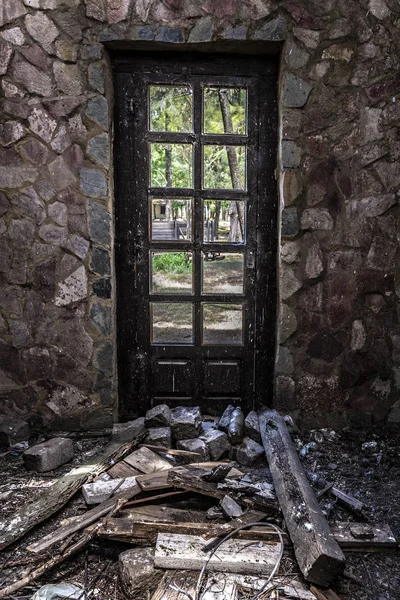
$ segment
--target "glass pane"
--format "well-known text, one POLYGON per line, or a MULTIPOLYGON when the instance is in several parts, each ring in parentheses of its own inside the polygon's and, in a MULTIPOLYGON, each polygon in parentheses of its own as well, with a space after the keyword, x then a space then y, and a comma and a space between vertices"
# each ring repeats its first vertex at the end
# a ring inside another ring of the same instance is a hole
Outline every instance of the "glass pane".
POLYGON ((203 275, 202 286, 202 293, 209 293, 238 294, 243 294, 243 254, 234 253, 228 254, 221 254, 218 252, 204 252, 202 258, 202 271, 203 275))
POLYGON ((243 310, 241 305, 231 304, 203 303, 203 344, 214 345, 242 345, 243 341, 243 310))
POLYGON ((192 88, 184 86, 150 86, 150 130, 164 132, 190 132, 193 130, 192 123, 192 88))
POLYGON ((246 205, 244 201, 216 200, 205 200, 203 204, 204 242, 213 242, 244 243, 246 236, 246 205))
POLYGON ((204 123, 203 127, 204 133, 219 134, 231 133, 236 134, 246 134, 247 91, 243 88, 211 88, 204 88, 204 123))
POLYGON ((151 303, 151 321, 152 325, 151 340, 151 344, 176 344, 185 345, 193 343, 193 307, 191 303, 165 303, 160 302, 156 303, 151 303))
POLYGON ((151 252, 151 294, 163 293, 191 294, 193 286, 193 264, 191 252, 160 252, 151 252))
POLYGON ((151 147, 151 187, 167 187, 192 188, 192 171, 193 169, 192 144, 187 144, 154 143, 150 145, 151 147))
POLYGON ((204 172, 204 188, 244 189, 245 189, 245 179, 246 147, 242 146, 206 145, 204 148, 203 166, 204 172))
POLYGON ((151 199, 151 240, 192 240, 192 201, 189 199, 167 199, 151 199))

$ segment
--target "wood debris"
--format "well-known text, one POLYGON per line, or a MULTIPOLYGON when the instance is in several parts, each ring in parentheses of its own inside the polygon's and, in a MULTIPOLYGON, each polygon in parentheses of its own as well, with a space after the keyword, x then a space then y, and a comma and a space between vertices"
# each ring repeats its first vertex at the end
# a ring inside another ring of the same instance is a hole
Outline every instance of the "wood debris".
MULTIPOLYGON (((63 507, 81 489, 87 510, 67 519, 27 546, 30 557, 8 562, 27 566, 27 572, 16 581, 6 582, 0 593, 0 599, 12 595, 86 547, 96 539, 108 544, 124 542, 140 554, 139 549, 148 549, 144 562, 152 560, 151 567, 142 580, 153 583, 151 600, 181 600, 185 594, 195 600, 237 600, 239 592, 249 596, 265 589, 265 597, 337 600, 338 596, 330 589, 323 591, 318 586, 328 587, 345 566, 342 549, 367 552, 397 549, 396 539, 388 526, 368 523, 340 522, 329 526, 319 507, 317 498, 308 483, 283 418, 274 411, 265 410, 260 413, 260 431, 268 462, 257 470, 228 459, 204 462, 200 453, 139 443, 143 438, 125 442, 112 441, 99 456, 74 469, 51 486, 43 489, 39 500, 22 508, 11 519, 0 522, 0 549, 5 548, 63 507), (302 581, 294 582, 276 577, 284 547, 294 549, 299 568, 306 580, 318 587, 310 587, 302 581)), ((358 514, 365 513, 365 504, 330 484, 325 490, 358 514)))

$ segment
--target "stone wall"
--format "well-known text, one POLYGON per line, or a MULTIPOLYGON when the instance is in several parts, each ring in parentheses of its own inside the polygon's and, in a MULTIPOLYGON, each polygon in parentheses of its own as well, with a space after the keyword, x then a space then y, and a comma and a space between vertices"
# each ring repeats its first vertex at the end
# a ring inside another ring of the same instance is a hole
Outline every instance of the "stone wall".
POLYGON ((398 200, 400 140, 399 133, 400 6, 396 0, 304 0, 300 2, 261 0, 3 0, 0 9, 0 66, 1 86, 0 181, 0 414, 32 418, 32 423, 54 428, 98 428, 109 425, 117 415, 112 242, 112 82, 107 47, 140 42, 150 49, 161 43, 187 50, 205 44, 230 42, 238 52, 252 41, 269 50, 281 51, 280 96, 281 141, 280 145, 281 235, 279 305, 280 321, 276 371, 276 408, 294 413, 305 425, 344 425, 351 421, 363 425, 386 419, 399 420, 400 355, 398 242, 400 231, 398 200))

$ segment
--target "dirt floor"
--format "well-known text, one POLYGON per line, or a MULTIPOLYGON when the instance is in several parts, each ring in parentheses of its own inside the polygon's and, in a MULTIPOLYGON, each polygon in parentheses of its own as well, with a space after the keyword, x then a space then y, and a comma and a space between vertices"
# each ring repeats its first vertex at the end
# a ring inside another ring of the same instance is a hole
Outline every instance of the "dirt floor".
MULTIPOLYGON (((351 430, 335 433, 329 429, 294 435, 304 467, 311 474, 317 492, 323 487, 325 480, 351 494, 369 506, 365 517, 372 523, 388 523, 396 537, 400 540, 400 433, 381 430, 365 432, 351 430)), ((122 600, 124 596, 118 585, 117 568, 118 554, 129 546, 115 543, 94 541, 87 550, 49 573, 40 580, 20 591, 13 598, 29 598, 41 585, 64 581, 80 583, 90 590, 88 597, 104 600, 122 600)), ((344 600, 400 600, 400 556, 398 552, 358 553, 346 552, 347 566, 345 576, 340 578, 332 587, 344 600)), ((15 451, 0 455, 0 519, 11 517, 23 504, 36 499, 42 489, 50 485, 59 477, 71 469, 71 463, 49 474, 34 474, 26 472, 20 453, 15 451)), ((31 565, 32 557, 25 549, 29 542, 40 538, 61 523, 63 519, 83 512, 86 507, 81 495, 77 494, 75 498, 57 515, 6 550, 0 553, 0 590, 7 584, 20 578, 27 568, 31 565)), ((108 441, 107 437, 92 438, 75 440, 76 455, 73 461, 74 466, 97 454, 108 441)), ((320 502, 330 522, 355 520, 362 521, 360 517, 345 510, 327 493, 320 502)), ((298 572, 293 554, 286 551, 280 572, 290 578, 298 572)), ((201 497, 198 501, 208 507, 210 501, 201 497)))

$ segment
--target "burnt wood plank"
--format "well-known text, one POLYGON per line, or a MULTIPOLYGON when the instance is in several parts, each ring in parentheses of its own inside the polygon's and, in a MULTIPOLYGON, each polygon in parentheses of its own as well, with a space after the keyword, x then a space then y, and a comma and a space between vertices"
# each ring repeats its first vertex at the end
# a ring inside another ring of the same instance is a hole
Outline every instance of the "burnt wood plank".
POLYGON ((98 475, 107 469, 109 465, 126 455, 141 440, 135 440, 123 443, 114 439, 105 449, 102 454, 73 469, 50 487, 43 490, 38 500, 23 507, 13 516, 0 520, 0 550, 6 547, 22 537, 34 527, 50 517, 67 503, 81 487, 85 483, 91 481, 98 475))
POLYGON ((345 558, 330 529, 302 467, 297 453, 283 418, 275 410, 263 410, 259 412, 260 431, 262 440, 275 486, 276 493, 285 519, 286 526, 293 544, 297 561, 305 578, 313 583, 327 587, 344 569, 345 558))

